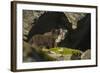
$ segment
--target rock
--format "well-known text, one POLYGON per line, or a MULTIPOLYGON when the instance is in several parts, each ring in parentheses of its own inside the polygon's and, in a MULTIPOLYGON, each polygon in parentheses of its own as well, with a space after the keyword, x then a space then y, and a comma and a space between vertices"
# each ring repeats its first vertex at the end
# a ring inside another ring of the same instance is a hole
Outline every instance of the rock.
POLYGON ((67 54, 69 55, 64 55, 64 60, 71 60, 72 54, 67 54))
POLYGON ((80 60, 81 58, 81 54, 77 54, 75 55, 74 53, 71 57, 71 60, 80 60))
POLYGON ((32 52, 31 45, 24 41, 23 42, 23 62, 27 62, 32 60, 31 59, 30 55, 32 52))
MULTIPOLYGON (((37 11, 27 10, 23 10, 23 29, 24 27, 23 32, 24 35, 28 35, 29 31, 39 17, 40 16, 45 12, 43 11, 37 11)), ((25 40, 26 40, 26 39, 25 38, 25 40)))
POLYGON ((72 22, 72 29, 76 29, 77 27, 77 22, 83 18, 83 16, 84 18, 86 14, 84 13, 77 13, 65 12, 65 14, 68 19, 71 24, 72 22))
POLYGON ((89 49, 87 50, 81 55, 81 59, 91 59, 91 50, 89 49))

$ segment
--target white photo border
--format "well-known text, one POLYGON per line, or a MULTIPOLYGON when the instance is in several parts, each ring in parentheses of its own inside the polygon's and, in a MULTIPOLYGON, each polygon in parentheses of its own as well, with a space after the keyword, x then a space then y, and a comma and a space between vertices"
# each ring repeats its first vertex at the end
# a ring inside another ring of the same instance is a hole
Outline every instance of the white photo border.
MULTIPOLYGON (((16 34, 16 38, 15 40, 17 44, 16 43, 16 48, 15 52, 16 52, 15 54, 16 60, 13 61, 16 61, 11 63, 16 63, 15 66, 15 71, 22 70, 31 70, 46 69, 65 68, 63 67, 68 68, 79 67, 83 67, 87 66, 85 67, 92 66, 97 66, 97 10, 96 6, 83 6, 79 5, 81 6, 75 5, 73 7, 73 5, 53 4, 40 3, 24 2, 13 1, 13 5, 15 2, 15 13, 16 17, 15 15, 16 18, 15 19, 16 23, 11 25, 15 25, 16 27, 16 31, 15 29, 16 34), (39 62, 23 63, 22 59, 23 60, 22 56, 23 46, 23 21, 22 23, 23 17, 22 17, 23 15, 22 14, 23 10, 32 10, 47 11, 53 11, 68 12, 74 12, 87 13, 91 13, 91 59, 89 60, 77 60, 63 61, 43 62, 39 62)), ((13 32, 14 34, 14 31, 13 32)), ((13 46, 13 43, 12 44, 13 46)))

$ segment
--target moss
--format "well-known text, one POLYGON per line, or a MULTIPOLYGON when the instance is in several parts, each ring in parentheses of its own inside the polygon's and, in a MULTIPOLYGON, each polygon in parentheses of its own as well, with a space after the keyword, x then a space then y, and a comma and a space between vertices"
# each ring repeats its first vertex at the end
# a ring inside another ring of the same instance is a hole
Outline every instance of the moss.
MULTIPOLYGON (((43 58, 43 61, 56 61, 57 60, 57 57, 51 56, 52 54, 55 54, 55 56, 57 55, 59 55, 59 54, 63 56, 65 55, 74 55, 76 60, 76 56, 80 55, 82 53, 80 50, 71 49, 71 48, 65 48, 65 47, 55 47, 55 48, 46 49, 45 47, 44 48, 41 48, 41 47, 32 46, 28 44, 26 42, 24 42, 24 48, 25 48, 25 51, 30 49, 29 48, 32 48, 32 51, 30 50, 31 52, 33 51, 36 52, 40 57, 43 58), (53 53, 52 53, 53 52, 53 53), (51 55, 50 54, 51 54, 51 55)), ((60 56, 57 56, 60 57, 60 56)), ((28 52, 28 51, 27 51, 28 52)))
POLYGON ((51 48, 50 51, 52 51, 58 54, 66 55, 69 54, 81 54, 81 51, 79 50, 77 50, 69 48, 65 48, 59 47, 54 47, 56 48, 51 48))
POLYGON ((56 59, 48 55, 48 53, 41 50, 40 54, 41 56, 41 58, 42 56, 44 60, 45 58, 45 61, 55 61, 56 59))

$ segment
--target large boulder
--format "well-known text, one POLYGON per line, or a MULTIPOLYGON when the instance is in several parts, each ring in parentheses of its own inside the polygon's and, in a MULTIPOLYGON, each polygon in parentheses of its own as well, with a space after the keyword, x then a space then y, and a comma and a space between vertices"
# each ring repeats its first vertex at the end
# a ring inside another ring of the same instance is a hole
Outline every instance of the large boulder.
POLYGON ((89 49, 84 52, 83 53, 81 56, 81 59, 91 59, 91 50, 89 49))

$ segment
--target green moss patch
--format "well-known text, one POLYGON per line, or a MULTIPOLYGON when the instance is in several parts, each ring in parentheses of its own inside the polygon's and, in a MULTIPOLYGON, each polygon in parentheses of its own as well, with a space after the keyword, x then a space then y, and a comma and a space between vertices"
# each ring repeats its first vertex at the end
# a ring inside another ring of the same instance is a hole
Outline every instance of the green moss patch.
POLYGON ((69 48, 59 47, 54 47, 56 48, 51 48, 50 51, 55 52, 57 54, 67 55, 70 54, 79 54, 83 53, 79 50, 69 48))

